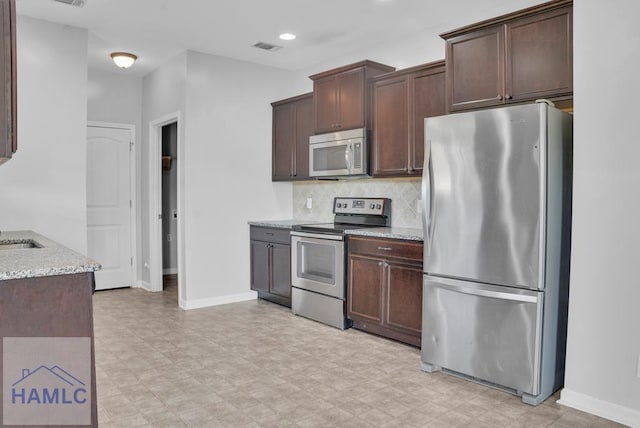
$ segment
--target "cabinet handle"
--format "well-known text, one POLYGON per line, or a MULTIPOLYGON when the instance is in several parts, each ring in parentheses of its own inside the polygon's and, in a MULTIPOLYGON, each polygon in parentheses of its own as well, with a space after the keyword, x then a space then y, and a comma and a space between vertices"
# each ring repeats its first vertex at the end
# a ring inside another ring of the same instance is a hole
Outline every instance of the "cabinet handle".
POLYGON ((383 262, 379 261, 381 262, 378 262, 378 266, 383 266, 383 262))
POLYGON ((496 99, 498 100, 502 100, 503 99, 502 95, 497 95, 496 99))
POLYGON ((392 248, 390 247, 384 247, 378 246, 377 249, 383 251, 392 251, 392 248))
POLYGON ((512 99, 512 96, 510 94, 506 94, 505 97, 505 99, 510 100, 508 99, 512 99))

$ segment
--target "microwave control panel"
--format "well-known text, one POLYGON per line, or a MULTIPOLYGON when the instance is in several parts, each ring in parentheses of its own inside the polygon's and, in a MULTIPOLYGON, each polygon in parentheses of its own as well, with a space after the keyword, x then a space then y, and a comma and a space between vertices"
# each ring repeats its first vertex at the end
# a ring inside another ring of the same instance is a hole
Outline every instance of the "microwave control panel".
POLYGON ((333 211, 336 214, 349 214, 372 215, 382 216, 387 214, 390 207, 390 200, 387 198, 362 198, 340 197, 335 197, 333 211))

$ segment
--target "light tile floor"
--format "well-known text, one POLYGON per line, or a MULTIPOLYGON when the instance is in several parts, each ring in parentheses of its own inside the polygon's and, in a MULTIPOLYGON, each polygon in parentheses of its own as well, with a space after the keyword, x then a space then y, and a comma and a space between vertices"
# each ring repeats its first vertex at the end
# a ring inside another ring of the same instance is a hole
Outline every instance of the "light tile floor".
POLYGON ((517 397, 441 373, 427 374, 420 371, 420 355, 417 349, 352 329, 341 331, 294 315, 286 308, 263 301, 253 301, 187 311, 178 308, 175 284, 161 293, 149 293, 137 288, 96 292, 94 299, 94 312, 99 422, 101 427, 460 427, 614 427, 618 424, 556 404, 557 394, 538 407, 525 406, 517 397))

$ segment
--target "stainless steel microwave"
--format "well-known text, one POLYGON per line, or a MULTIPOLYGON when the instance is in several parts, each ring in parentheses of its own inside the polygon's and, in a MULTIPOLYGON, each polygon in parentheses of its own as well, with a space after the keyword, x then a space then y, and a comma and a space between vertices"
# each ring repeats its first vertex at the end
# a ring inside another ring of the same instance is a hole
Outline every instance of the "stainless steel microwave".
POLYGON ((310 176, 320 178, 368 175, 368 153, 366 141, 366 131, 361 128, 310 136, 309 143, 309 166, 310 176))

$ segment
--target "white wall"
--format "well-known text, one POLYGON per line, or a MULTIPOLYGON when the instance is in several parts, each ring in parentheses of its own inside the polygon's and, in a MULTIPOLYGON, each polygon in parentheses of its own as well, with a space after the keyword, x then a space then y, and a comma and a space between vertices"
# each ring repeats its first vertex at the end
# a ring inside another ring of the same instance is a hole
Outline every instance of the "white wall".
POLYGON ((88 36, 86 30, 51 23, 18 15, 17 25, 18 115, 18 150, 13 159, 0 167, 0 230, 14 230, 31 229, 79 252, 86 253, 86 133, 87 101, 87 50, 88 36))
POLYGON ((640 33, 636 20, 638 5, 637 0, 618 0, 614 4, 593 0, 583 0, 574 3, 574 58, 575 104, 573 235, 566 380, 560 399, 564 404, 604 416, 632 426, 640 426, 640 380, 637 376, 640 352, 640 277, 638 269, 640 265, 640 199, 639 194, 640 182, 637 99, 639 94, 638 73, 640 66, 640 33))
POLYGON ((137 138, 139 141, 142 116, 142 78, 128 75, 126 70, 118 69, 114 64, 114 72, 107 72, 89 67, 88 74, 87 103, 87 120, 117 123, 132 124, 136 126, 137 138))
MULTIPOLYGON (((142 78, 129 76, 125 70, 117 69, 114 64, 114 72, 111 73, 89 67, 88 74, 87 103, 87 120, 92 121, 135 125, 135 132, 136 152, 140 152, 142 144, 142 78)), ((141 155, 136 156, 136 169, 138 173, 136 179, 136 197, 137 217, 136 222, 137 242, 141 242, 141 190, 140 185, 141 155)), ((137 245, 137 251, 136 260, 142 260, 141 246, 137 245)), ((141 278, 142 263, 137 263, 137 278, 141 278)))
POLYGON ((269 67, 189 51, 187 58, 187 81, 184 149, 185 153, 185 182, 184 209, 187 283, 186 307, 194 307, 222 302, 218 298, 241 298, 249 293, 249 220, 290 218, 292 210, 292 193, 290 183, 271 183, 271 102, 289 96, 290 78, 287 72, 269 67))

